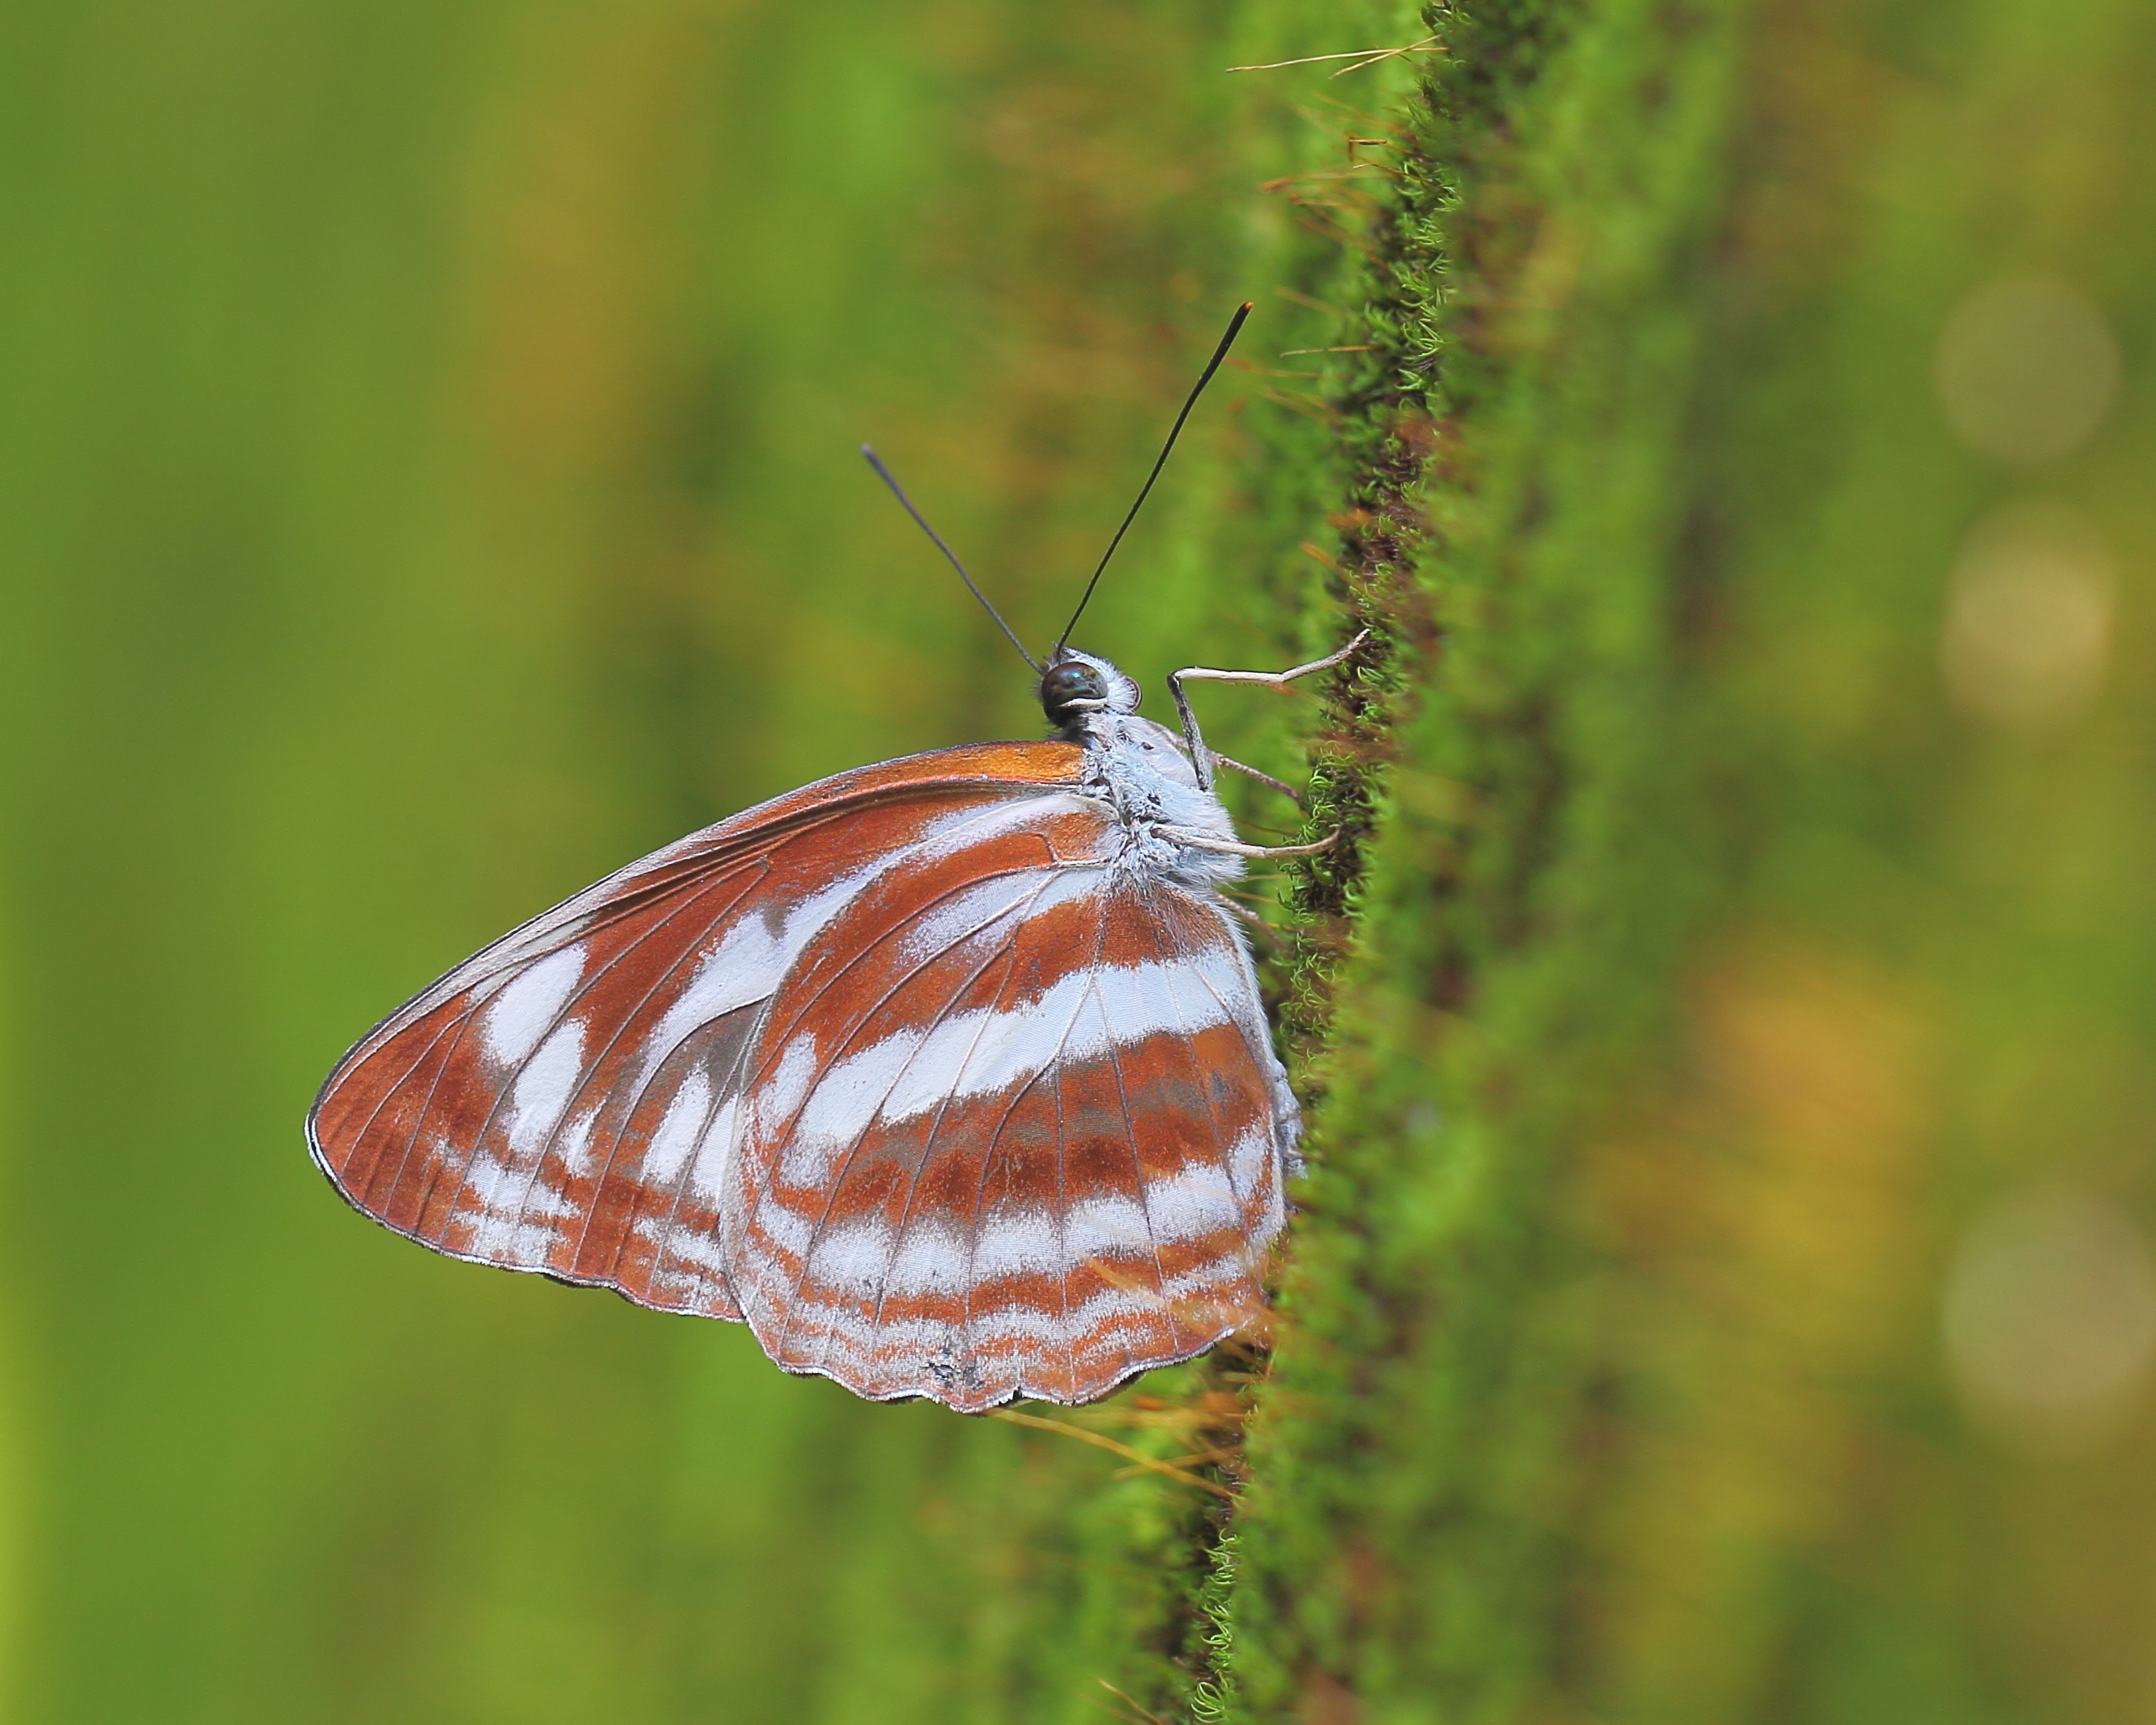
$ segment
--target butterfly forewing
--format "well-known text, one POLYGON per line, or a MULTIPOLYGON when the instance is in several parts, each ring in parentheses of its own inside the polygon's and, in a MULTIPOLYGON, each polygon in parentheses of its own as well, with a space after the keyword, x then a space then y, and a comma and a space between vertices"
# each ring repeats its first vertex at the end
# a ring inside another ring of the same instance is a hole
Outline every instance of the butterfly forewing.
POLYGON ((850 897, 932 835, 1072 779, 1081 757, 1070 745, 1049 743, 953 749, 839 776, 690 836, 575 896, 459 967, 370 1033, 331 1074, 309 1120, 315 1156, 349 1201, 393 1228, 454 1255, 608 1285, 653 1305, 738 1318, 717 1254, 717 1207, 726 1147, 716 1127, 756 1043, 767 1002, 795 955, 850 897))

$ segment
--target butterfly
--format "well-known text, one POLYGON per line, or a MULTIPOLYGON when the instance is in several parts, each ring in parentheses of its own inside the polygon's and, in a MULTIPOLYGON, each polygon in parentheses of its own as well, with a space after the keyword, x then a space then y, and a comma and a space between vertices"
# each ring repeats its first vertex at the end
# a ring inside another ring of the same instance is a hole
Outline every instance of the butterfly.
MULTIPOLYGON (((921 1397, 973 1413, 1022 1397, 1075 1405, 1209 1347, 1249 1321, 1298 1161, 1299 1110, 1273 1046, 1245 935, 1222 890, 1251 857, 1324 848, 1244 845, 1214 790, 1214 767, 1183 685, 1207 678, 1280 685, 1343 662, 1361 642, 1284 673, 1183 670, 1169 678, 1183 734, 1137 716, 1138 686, 1107 662, 1065 645, 1038 661, 988 606, 1034 671, 1050 738, 951 747, 839 774, 692 833, 578 893, 459 965, 370 1031, 330 1074, 306 1120, 311 1156, 349 1202, 394 1231, 451 1256, 610 1289, 644 1306, 747 1323, 774 1362, 877 1400, 921 1397)), ((1232 322, 1116 539, 1121 539, 1250 308, 1232 322)), ((869 461, 986 606, 988 600, 874 456, 869 461)))

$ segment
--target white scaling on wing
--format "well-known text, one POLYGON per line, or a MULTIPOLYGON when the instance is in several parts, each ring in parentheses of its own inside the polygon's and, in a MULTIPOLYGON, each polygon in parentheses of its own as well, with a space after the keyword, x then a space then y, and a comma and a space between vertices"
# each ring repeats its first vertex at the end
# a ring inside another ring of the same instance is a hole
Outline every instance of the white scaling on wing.
POLYGON ((980 1009, 953 1015, 933 1029, 882 1106, 881 1119, 900 1122, 933 1111, 947 1097, 993 1096, 1056 1064, 1084 995, 1086 972, 1062 978, 1040 999, 1014 1010, 980 1009))
POLYGON ((654 1249, 648 1280, 648 1302, 662 1308, 710 1310, 706 1289, 711 1283, 724 1290, 729 1285, 723 1249, 714 1236, 682 1225, 676 1220, 664 1216, 639 1220, 637 1234, 654 1249))
MULTIPOLYGON (((910 1028, 898 1031, 829 1068, 801 1105, 783 1155, 783 1177, 798 1185, 819 1184, 828 1177, 839 1155, 858 1141, 882 1112, 888 1117, 885 1102, 927 1040, 919 1032, 910 1028)), ((785 1120, 785 1114, 775 1107, 768 1115, 759 1108, 758 1123, 767 1129, 785 1120)), ((791 1061, 795 1049, 789 1048, 782 1061, 782 1071, 791 1061)), ((769 1088, 779 1100, 781 1087, 776 1078, 769 1088)))
POLYGON ((1097 1257, 1127 1257, 1150 1254, 1152 1246, 1145 1211, 1134 1198, 1118 1193, 1098 1193, 1070 1207, 1065 1217, 1065 1253, 1068 1262, 1074 1265, 1097 1257))
POLYGON ((1217 1294, 1225 1286, 1244 1280, 1255 1270, 1253 1251, 1247 1244, 1237 1251, 1194 1265, 1181 1274, 1167 1279, 1163 1292, 1170 1301, 1182 1300, 1194 1295, 1217 1294))
POLYGON ((531 1192, 528 1171, 483 1151, 473 1157, 465 1174, 458 1206, 459 1219, 469 1223, 473 1229, 466 1254, 498 1263, 527 1264, 544 1262, 559 1239, 559 1223, 569 1213, 557 1194, 543 1187, 531 1192))
POLYGON ((501 1264, 521 1266, 545 1264, 561 1239, 558 1228, 550 1221, 489 1216, 476 1230, 471 1255, 501 1264))
POLYGON ((814 1238, 813 1219, 796 1211, 776 1197, 767 1194, 757 1202, 756 1213, 757 1228, 771 1241, 792 1254, 798 1263, 804 1259, 814 1238))
POLYGON ((1043 1274, 1060 1271, 1063 1263, 1063 1247, 1052 1217, 1029 1208, 1008 1208, 993 1214, 980 1224, 976 1233, 972 1261, 973 1279, 977 1285, 1015 1274, 1043 1274))
POLYGON ((670 1187, 675 1183, 703 1135, 711 1101, 711 1084, 707 1073, 700 1068, 692 1070, 676 1089, 645 1147, 640 1177, 647 1184, 670 1187))
POLYGON ((890 1229, 879 1218, 849 1223, 827 1231, 816 1239, 804 1278, 814 1278, 847 1295, 863 1298, 873 1295, 891 1252, 890 1229))
POLYGON ((639 1079, 654 1072, 692 1032, 732 1012, 767 999, 777 991, 804 950, 875 880, 920 853, 926 840, 891 852, 790 906, 773 905, 741 915, 712 950, 699 960, 690 979, 641 1044, 637 1054, 639 1079))
POLYGON ((483 1232, 489 1223, 506 1220, 516 1210, 527 1177, 525 1171, 484 1151, 474 1154, 465 1172, 458 1208, 462 1213, 468 1202, 481 1213, 476 1223, 483 1232))
POLYGON ((769 1314, 780 1309, 780 1303, 772 1291, 782 1285, 790 1289, 801 1261, 782 1259, 742 1218, 721 1224, 720 1236, 725 1272, 747 1307, 769 1314))
POLYGON ((1127 1287, 1111 1287, 1098 1292, 1067 1316, 1069 1332, 1075 1339, 1104 1322, 1159 1310, 1163 1302, 1150 1287, 1133 1284, 1127 1287))
POLYGON ((690 1187, 701 1201, 716 1210, 724 1209, 726 1183, 734 1161, 742 1101, 737 1091, 728 1095, 701 1141, 690 1173, 690 1187))
POLYGON ((762 1000, 775 991, 804 948, 875 879, 911 852, 901 850, 845 876, 791 906, 773 905, 739 915, 716 946, 698 961, 695 973, 644 1043, 639 1057, 646 1069, 655 1068, 690 1032, 728 1012, 762 1000))
POLYGON ((675 1225, 668 1229, 664 1243, 670 1254, 681 1263, 723 1279, 726 1274, 725 1252, 716 1236, 675 1225))
POLYGON ((1173 1178, 1151 1182, 1145 1190, 1146 1206, 1154 1239, 1162 1242, 1192 1239, 1240 1226, 1240 1208, 1224 1171, 1216 1163, 1199 1160, 1188 1164, 1173 1178))
POLYGON ((528 1169, 561 1120, 583 1072, 585 1030, 583 1019, 572 1017, 561 1022, 526 1059, 511 1088, 506 1106, 506 1135, 515 1160, 528 1169))
MULTIPOLYGON (((1111 1046, 1132 1048, 1163 1032, 1194 1032, 1231 1022, 1218 999, 1205 992, 1178 1000, 1171 975, 1188 960, 1129 966, 1105 966, 1070 972, 1034 1001, 1012 1009, 982 1008, 949 1016, 927 1033, 906 1027, 832 1064, 808 1097, 791 1130, 783 1166, 787 1179, 805 1185, 826 1177, 835 1157, 879 1123, 898 1124, 932 1112, 947 1101, 1002 1094, 1057 1066, 1101 1055, 1111 1046)), ((778 1073, 762 1088, 755 1105, 760 1130, 783 1129, 807 1071, 798 1043, 786 1049, 778 1073)))
MULTIPOLYGON (((1029 1013, 1045 1008, 1052 1020, 1068 1019, 1070 1027, 1060 1047, 1064 1063, 1099 1058, 1115 1048, 1134 1048, 1163 1032, 1194 1034, 1234 1021, 1229 1001, 1245 989, 1231 951, 1214 949, 1132 966, 1100 965, 1060 978, 1029 1013), (1201 978, 1214 986, 1191 986, 1201 978)), ((986 1094, 1040 1068, 1024 1063, 1022 1044, 1019 1061, 1010 1069, 977 1063, 966 1076, 970 1090, 986 1094)))
POLYGON ((1271 1120, 1260 1118, 1240 1135, 1230 1150, 1227 1165, 1229 1182, 1236 1194, 1246 1200, 1266 1174, 1276 1153, 1271 1120))
POLYGON ((573 944, 552 953, 521 972, 497 991, 484 1010, 481 1028, 486 1053, 499 1065, 511 1068, 528 1056, 547 1034, 583 975, 585 948, 573 944))
POLYGON ((967 1254, 964 1236, 954 1228, 936 1222, 916 1218, 905 1228, 897 1250, 882 1279, 882 1290, 887 1295, 903 1298, 956 1291, 963 1280, 967 1254))
POLYGON ((827 1363, 834 1352, 851 1355, 857 1363, 873 1355, 879 1344, 889 1341, 889 1334, 879 1321, 866 1317, 843 1305, 817 1304, 808 1308, 799 1331, 812 1333, 820 1329, 824 1343, 819 1355, 819 1367, 827 1363))
MULTIPOLYGON (((803 1185, 826 1179, 837 1157, 879 1121, 899 1122, 930 1111, 948 1097, 991 1094, 1001 1082, 952 1084, 952 1074, 998 1015, 978 1010, 946 1019, 927 1033, 908 1025, 830 1065, 803 1104, 793 1092, 801 1069, 791 1068, 792 1048, 757 1105, 757 1125, 767 1132, 782 1126, 795 1106, 801 1108, 789 1130, 782 1165, 786 1179, 803 1185)), ((1029 915, 1096 889, 1094 877, 1052 876, 1045 888, 1026 878, 988 882, 955 895, 908 933, 903 950, 915 964, 942 955, 969 938, 1009 939, 1009 931, 995 926, 1015 911, 1029 915)), ((1000 811, 1008 819, 1039 817, 1024 809, 1000 811)), ((1036 1008, 1008 1017, 1021 1026, 1036 1008)))
POLYGON ((594 1090, 586 1091, 582 1105, 572 1113, 556 1136, 554 1151, 560 1159, 565 1178, 572 1180, 588 1178, 598 1171, 592 1140, 596 1122, 605 1100, 603 1094, 594 1090))
POLYGON ((1185 950, 1178 960, 1163 965, 1163 981, 1186 1029, 1193 1033, 1217 1024, 1262 1019, 1262 1011, 1257 1003, 1255 979, 1235 931, 1227 931, 1220 944, 1185 950))
POLYGON ((1070 1058, 1091 1058, 1106 1053, 1111 1046, 1133 1047, 1163 1032, 1194 1032, 1233 1021, 1221 998, 1203 990, 1177 989, 1178 981, 1185 971, 1204 976, 1219 970, 1226 954, 1208 951, 1136 966, 1102 966, 1088 972, 1101 1009, 1099 1017, 1081 1017, 1073 1034, 1070 1058), (1097 1043, 1087 1034, 1097 1026, 1097 1043))
MULTIPOLYGON (((1078 867, 1057 871, 1043 880, 1037 868, 1015 877, 997 878, 978 882, 932 907, 912 921, 900 941, 898 951, 901 963, 917 964, 937 956, 968 939, 991 933, 995 924, 1014 911, 1029 919, 1059 905, 1096 895, 1107 883, 1105 868, 1078 867)), ((1019 806, 1012 811, 1029 824, 1043 818, 1037 801, 1019 806)))
POLYGON ((783 1046, 778 1068, 758 1086, 751 1099, 751 1113, 755 1130, 767 1135, 782 1129, 803 1105, 817 1069, 818 1049, 813 1035, 798 1034, 783 1046))
POLYGON ((1066 1346, 1072 1331, 1060 1310, 1045 1310, 1026 1302, 1017 1302, 983 1310, 977 1309, 969 1318, 967 1327, 970 1338, 978 1345, 1014 1339, 1066 1346))

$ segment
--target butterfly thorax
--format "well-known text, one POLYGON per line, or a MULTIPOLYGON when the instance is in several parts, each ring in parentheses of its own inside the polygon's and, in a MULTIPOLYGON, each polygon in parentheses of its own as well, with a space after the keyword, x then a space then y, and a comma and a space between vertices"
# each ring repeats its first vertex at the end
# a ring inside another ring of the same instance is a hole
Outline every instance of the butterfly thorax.
POLYGON ((1198 848, 1163 836, 1163 829, 1232 842, 1237 837, 1229 813, 1214 794, 1200 785, 1182 739, 1164 726, 1137 715, 1139 686, 1107 662, 1067 650, 1042 680, 1043 707, 1065 737, 1086 749, 1084 789, 1111 803, 1123 830, 1123 842, 1113 866, 1143 878, 1170 877, 1194 885, 1210 886, 1239 878, 1244 872, 1240 857, 1198 848))

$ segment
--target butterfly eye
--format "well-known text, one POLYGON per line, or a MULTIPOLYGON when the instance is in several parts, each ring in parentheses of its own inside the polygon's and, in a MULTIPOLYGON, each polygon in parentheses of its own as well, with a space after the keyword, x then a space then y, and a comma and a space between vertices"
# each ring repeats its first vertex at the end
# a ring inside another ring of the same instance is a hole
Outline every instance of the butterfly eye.
POLYGON ((1096 668, 1080 662, 1067 662, 1052 667, 1043 678, 1040 696, 1048 720, 1058 728, 1066 727, 1088 711, 1097 710, 1107 702, 1108 692, 1105 678, 1096 668))

